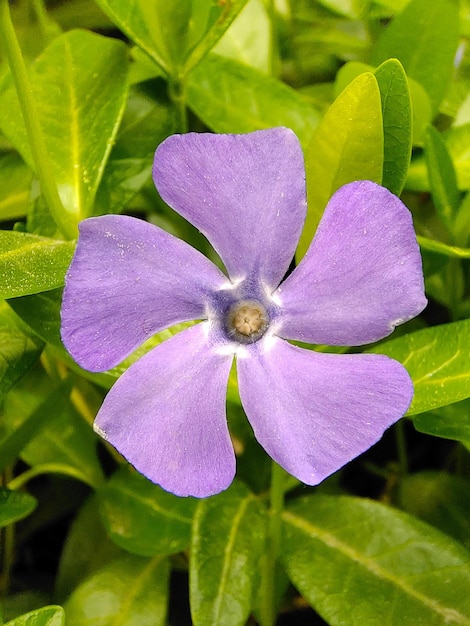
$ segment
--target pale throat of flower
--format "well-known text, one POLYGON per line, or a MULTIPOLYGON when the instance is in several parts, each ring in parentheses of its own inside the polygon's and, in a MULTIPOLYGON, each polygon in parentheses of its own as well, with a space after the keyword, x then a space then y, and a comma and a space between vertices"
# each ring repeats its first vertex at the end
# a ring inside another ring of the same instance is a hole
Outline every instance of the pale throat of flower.
POLYGON ((269 325, 270 318, 265 306, 257 300, 241 300, 236 302, 230 307, 225 315, 224 326, 229 337, 241 343, 253 343, 263 336, 269 325))

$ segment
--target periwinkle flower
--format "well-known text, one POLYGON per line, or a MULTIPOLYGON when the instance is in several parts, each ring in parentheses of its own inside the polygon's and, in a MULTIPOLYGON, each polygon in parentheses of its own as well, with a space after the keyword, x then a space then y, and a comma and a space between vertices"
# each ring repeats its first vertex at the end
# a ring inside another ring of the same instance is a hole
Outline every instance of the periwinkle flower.
POLYGON ((385 430, 406 412, 414 391, 408 374, 400 363, 378 354, 330 354, 296 347, 289 340, 319 344, 355 346, 377 341, 425 308, 421 260, 410 213, 400 200, 384 188, 369 181, 354 182, 339 189, 330 200, 308 252, 291 274, 283 280, 294 255, 306 214, 305 174, 302 153, 297 138, 289 129, 277 128, 243 135, 190 134, 169 136, 156 150, 153 172, 155 184, 163 199, 204 234, 223 260, 227 276, 196 249, 154 225, 132 217, 108 215, 82 221, 76 251, 67 275, 62 308, 62 335, 65 346, 83 368, 98 372, 114 367, 152 335, 171 325, 190 320, 201 320, 145 354, 120 377, 108 394, 96 418, 95 429, 145 476, 175 494, 205 497, 227 488, 235 475, 235 457, 225 416, 226 388, 234 356, 236 361, 240 398, 257 440, 274 460, 302 482, 314 486, 379 440, 385 430))

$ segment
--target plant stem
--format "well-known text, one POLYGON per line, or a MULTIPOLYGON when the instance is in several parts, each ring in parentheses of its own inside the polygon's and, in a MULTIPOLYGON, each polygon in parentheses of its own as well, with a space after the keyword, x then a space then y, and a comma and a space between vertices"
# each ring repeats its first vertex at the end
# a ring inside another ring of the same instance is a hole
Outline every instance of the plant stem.
POLYGON ((8 0, 0 0, 0 37, 3 41, 6 56, 8 61, 23 117, 32 155, 40 185, 51 214, 58 227, 66 239, 74 239, 77 235, 75 226, 68 221, 66 212, 61 202, 52 172, 52 165, 46 147, 34 99, 25 64, 11 18, 8 0))
POLYGON ((409 472, 407 450, 405 433, 404 426, 404 421, 402 418, 395 426, 396 443, 397 447, 398 460, 400 469, 400 473, 402 477, 406 476, 409 472))
POLYGON ((265 560, 264 558, 261 586, 260 622, 262 626, 273 626, 276 621, 276 615, 277 611, 276 604, 276 574, 277 560, 280 552, 281 530, 281 519, 284 503, 284 493, 285 471, 273 461, 271 471, 270 500, 269 518, 267 534, 265 560))
POLYGON ((179 78, 170 80, 169 87, 169 95, 176 108, 178 116, 178 132, 183 133, 187 133, 189 128, 188 121, 188 115, 186 103, 186 86, 184 77, 177 77, 179 78))

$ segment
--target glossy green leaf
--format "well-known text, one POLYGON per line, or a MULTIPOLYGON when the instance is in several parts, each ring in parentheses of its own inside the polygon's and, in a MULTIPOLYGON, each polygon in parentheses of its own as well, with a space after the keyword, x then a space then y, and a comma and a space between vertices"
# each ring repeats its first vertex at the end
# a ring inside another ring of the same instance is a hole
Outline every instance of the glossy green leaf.
POLYGON ((251 611, 254 594, 259 577, 258 564, 263 552, 267 519, 265 509, 258 499, 241 483, 234 483, 228 490, 216 496, 200 501, 196 510, 192 533, 190 571, 190 599, 192 619, 195 626, 211 626, 218 623, 227 626, 244 625, 251 611))
POLYGON ((34 497, 27 493, 9 490, 9 489, 0 486, 0 528, 11 524, 28 516, 37 506, 37 502, 34 497))
POLYGON ((100 511, 103 522, 111 539, 120 547, 132 553, 144 556, 153 556, 157 554, 174 554, 189 547, 192 517, 197 501, 192 498, 180 498, 165 491, 136 472, 132 468, 124 467, 113 475, 106 485, 100 491, 100 511))
POLYGON ((130 555, 112 562, 97 572, 79 586, 65 604, 68 626, 166 626, 168 592, 168 563, 165 557, 156 557, 149 559, 130 555))
POLYGON ((454 538, 470 548, 470 482, 461 477, 443 472, 433 472, 427 471, 403 477, 400 483, 398 497, 400 506, 409 513, 431 524, 454 538))
POLYGON ((388 188, 393 193, 400 195, 405 183, 411 156, 412 140, 412 116, 411 101, 407 78, 402 66, 396 59, 390 59, 379 66, 374 73, 377 80, 381 96, 384 140, 384 157, 382 185, 388 188))
POLYGON ((200 61, 217 42, 243 7, 247 0, 233 0, 221 3, 197 2, 190 0, 157 0, 149 4, 146 0, 97 0, 100 7, 120 29, 132 39, 160 68, 168 77, 176 79, 185 74, 200 61))
POLYGON ((0 299, 11 298, 47 291, 63 285, 65 273, 70 263, 75 247, 75 242, 59 241, 25 233, 10 231, 0 231, 0 299))
POLYGON ((413 424, 417 430, 424 433, 443 438, 464 442, 470 442, 470 422, 469 418, 470 400, 466 399, 459 402, 440 407, 429 412, 422 413, 413 417, 413 424))
POLYGON ((307 144, 319 119, 319 115, 310 104, 295 91, 283 83, 254 69, 228 58, 210 54, 189 74, 187 96, 188 104, 209 127, 218 133, 243 133, 276 126, 286 126, 294 131, 303 145, 307 144))
POLYGON ((65 622, 65 614, 63 608, 59 606, 48 606, 31 612, 16 618, 8 622, 5 626, 64 626, 65 622))
POLYGON ((43 344, 34 334, 29 331, 25 325, 20 326, 19 321, 6 303, 0 303, 0 404, 4 396, 25 373, 32 367, 39 357, 43 348, 43 344))
POLYGON ((397 15, 379 38, 372 52, 372 62, 377 65, 390 58, 398 58, 403 65, 408 75, 424 87, 429 96, 435 113, 446 92, 453 73, 453 63, 459 39, 459 20, 457 3, 453 0, 435 0, 431 3, 427 0, 411 0, 401 13, 397 15))
POLYGON ((431 192, 438 215, 451 233, 453 232, 455 218, 460 202, 460 195, 457 186, 457 180, 455 170, 444 140, 439 132, 431 125, 427 131, 425 138, 425 155, 431 192))
POLYGON ((31 191, 32 173, 17 153, 8 153, 0 156, 0 220, 8 220, 25 216, 28 209, 31 191))
POLYGON ((381 183, 384 153, 381 98, 376 78, 371 73, 364 73, 353 80, 333 103, 316 129, 306 151, 306 167, 308 208, 305 226, 299 243, 298 254, 299 259, 305 254, 328 201, 334 192, 343 185, 352 181, 366 179, 381 183))
POLYGON ((414 384, 414 397, 407 415, 414 415, 456 402, 470 397, 470 361, 468 357, 470 350, 470 319, 424 329, 382 343, 368 351, 385 354, 401 362, 409 372, 414 384))
POLYGON ((131 90, 124 116, 97 193, 93 214, 120 213, 134 196, 138 193, 151 176, 151 171, 155 149, 166 137, 176 131, 176 119, 173 108, 162 98, 151 96, 135 88, 131 90))
POLYGON ((445 626, 470 624, 470 555, 462 546, 428 525, 392 508, 369 500, 347 497, 332 497, 315 495, 298 500, 284 514, 284 535, 282 558, 291 580, 303 595, 331 626, 353 626, 383 623, 404 626, 445 626))
MULTIPOLYGON (((38 112, 60 197, 72 221, 78 222, 89 214, 124 108, 127 92, 127 73, 128 63, 126 46, 117 40, 103 37, 86 31, 73 30, 55 39, 32 66, 31 81, 38 112)), ((11 85, 0 94, 0 109, 10 111, 9 115, 0 117, 0 127, 33 170, 34 164, 14 90, 11 85)))

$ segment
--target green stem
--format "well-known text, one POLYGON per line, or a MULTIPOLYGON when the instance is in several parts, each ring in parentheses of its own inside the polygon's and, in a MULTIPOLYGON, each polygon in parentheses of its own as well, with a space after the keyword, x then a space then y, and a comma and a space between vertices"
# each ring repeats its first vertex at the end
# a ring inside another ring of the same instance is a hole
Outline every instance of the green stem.
POLYGON ((280 552, 282 513, 284 505, 284 495, 285 471, 273 461, 271 472, 270 499, 269 520, 268 524, 265 559, 264 558, 261 586, 261 591, 260 622, 262 626, 273 626, 276 621, 277 606, 276 597, 276 574, 277 560, 280 552))
POLYGON ((404 421, 402 418, 395 426, 396 443, 397 447, 398 460, 400 469, 400 473, 402 477, 407 475, 409 471, 406 441, 404 426, 404 421))
POLYGON ((8 61, 23 117, 33 159, 36 167, 36 171, 41 187, 42 192, 45 198, 52 216, 63 235, 68 239, 72 239, 76 237, 75 227, 67 221, 67 216, 59 196, 52 172, 52 165, 46 147, 36 108, 34 99, 25 64, 12 22, 10 13, 8 0, 0 0, 0 37, 3 41, 6 56, 8 61))
POLYGON ((186 87, 184 77, 179 77, 179 78, 171 80, 169 84, 169 95, 176 108, 178 116, 178 131, 181 133, 187 133, 189 128, 188 119, 188 115, 186 103, 186 87))

